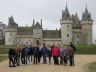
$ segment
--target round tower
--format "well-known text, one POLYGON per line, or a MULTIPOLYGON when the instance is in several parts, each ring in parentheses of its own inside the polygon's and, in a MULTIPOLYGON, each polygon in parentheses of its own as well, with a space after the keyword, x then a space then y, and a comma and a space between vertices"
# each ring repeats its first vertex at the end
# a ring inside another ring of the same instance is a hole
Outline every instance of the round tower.
POLYGON ((92 44, 92 30, 93 20, 91 19, 91 15, 88 11, 87 6, 84 13, 82 13, 82 16, 81 26, 82 34, 82 43, 85 44, 92 44))
POLYGON ((70 16, 70 14, 68 10, 67 5, 66 6, 65 11, 62 11, 62 19, 60 20, 61 28, 61 36, 63 44, 70 44, 68 43, 74 41, 71 39, 73 39, 72 26, 73 22, 70 16))

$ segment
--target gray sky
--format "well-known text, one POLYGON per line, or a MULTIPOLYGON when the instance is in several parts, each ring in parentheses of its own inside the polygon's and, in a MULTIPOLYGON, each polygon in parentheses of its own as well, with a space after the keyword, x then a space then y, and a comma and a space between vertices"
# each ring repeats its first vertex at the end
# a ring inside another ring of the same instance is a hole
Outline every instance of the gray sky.
POLYGON ((91 12, 92 19, 94 20, 93 31, 93 40, 95 40, 96 38, 96 32, 95 34, 96 30, 96 7, 95 9, 96 4, 96 0, 0 0, 0 21, 6 24, 8 24, 8 16, 9 18, 12 14, 13 15, 15 20, 19 25, 20 26, 26 26, 26 24, 29 26, 33 25, 32 24, 33 19, 38 20, 42 19, 43 21, 43 28, 46 29, 46 28, 49 29, 54 29, 58 28, 59 30, 60 26, 60 22, 62 11, 63 10, 65 9, 66 3, 67 1, 67 4, 70 14, 75 14, 77 12, 78 15, 81 20, 82 16, 82 12, 84 12, 86 7, 86 3, 87 3, 87 7, 89 11, 90 12, 91 12))

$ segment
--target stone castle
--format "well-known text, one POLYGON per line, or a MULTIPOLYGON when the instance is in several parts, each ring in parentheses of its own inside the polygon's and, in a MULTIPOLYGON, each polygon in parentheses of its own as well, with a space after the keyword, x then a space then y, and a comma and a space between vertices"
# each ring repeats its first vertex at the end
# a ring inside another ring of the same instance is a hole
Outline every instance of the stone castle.
POLYGON ((49 44, 68 44, 69 42, 73 42, 75 44, 92 44, 92 31, 93 19, 92 21, 91 16, 90 11, 89 13, 87 8, 86 6, 85 11, 86 12, 82 13, 82 20, 79 20, 77 13, 74 15, 72 14, 71 16, 70 14, 67 6, 66 6, 64 11, 62 11, 62 17, 60 21, 61 28, 59 29, 61 30, 43 30, 42 25, 42 19, 40 24, 38 21, 36 23, 34 19, 33 22, 33 23, 31 27, 19 27, 17 23, 14 20, 12 16, 10 17, 9 18, 9 22, 7 28, 5 28, 5 45, 16 45, 21 44, 19 45, 28 44, 36 44, 36 42, 44 43, 49 44))

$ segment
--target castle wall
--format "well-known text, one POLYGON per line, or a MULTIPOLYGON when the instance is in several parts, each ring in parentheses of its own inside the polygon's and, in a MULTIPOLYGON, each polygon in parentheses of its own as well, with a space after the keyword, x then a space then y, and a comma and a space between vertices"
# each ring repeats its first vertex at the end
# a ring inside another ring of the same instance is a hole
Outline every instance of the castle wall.
POLYGON ((12 44, 12 39, 10 37, 10 32, 6 32, 8 33, 5 33, 5 45, 12 45, 13 43, 12 44))
POLYGON ((73 34, 73 43, 76 44, 81 44, 81 33, 77 33, 75 31, 73 34))
POLYGON ((48 44, 51 45, 61 45, 62 43, 62 42, 61 38, 43 38, 43 44, 44 42, 47 46, 48 44))
POLYGON ((5 29, 5 45, 15 45, 16 43, 16 29, 5 29))
POLYGON ((33 29, 33 34, 34 38, 42 38, 43 34, 42 36, 43 32, 42 34, 42 29, 33 29))
POLYGON ((16 39, 17 40, 17 44, 24 45, 32 45, 33 43, 33 39, 32 35, 18 35, 16 39))

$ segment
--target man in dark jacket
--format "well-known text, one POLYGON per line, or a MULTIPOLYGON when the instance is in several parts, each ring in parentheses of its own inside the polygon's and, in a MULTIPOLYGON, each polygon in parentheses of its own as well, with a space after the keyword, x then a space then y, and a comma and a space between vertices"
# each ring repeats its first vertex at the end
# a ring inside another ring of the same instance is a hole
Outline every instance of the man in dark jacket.
POLYGON ((41 52, 42 52, 43 60, 43 64, 46 64, 47 62, 47 58, 46 60, 47 54, 47 46, 46 48, 45 44, 44 42, 41 52))
POLYGON ((37 45, 38 46, 34 46, 33 49, 34 61, 33 65, 34 64, 38 64, 38 58, 39 50, 39 46, 37 45))
POLYGON ((74 49, 69 45, 68 49, 68 53, 69 57, 70 66, 74 66, 74 49))
POLYGON ((10 48, 9 51, 8 55, 9 57, 9 67, 13 67, 11 66, 15 67, 16 67, 15 64, 15 56, 16 54, 15 49, 10 48), (12 64, 13 65, 11 65, 11 64, 12 64))
POLYGON ((32 44, 29 48, 29 59, 31 57, 30 63, 31 62, 32 62, 33 50, 32 44))

